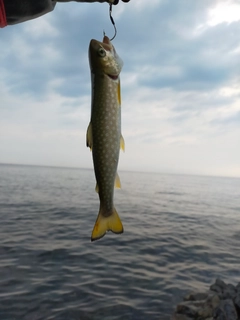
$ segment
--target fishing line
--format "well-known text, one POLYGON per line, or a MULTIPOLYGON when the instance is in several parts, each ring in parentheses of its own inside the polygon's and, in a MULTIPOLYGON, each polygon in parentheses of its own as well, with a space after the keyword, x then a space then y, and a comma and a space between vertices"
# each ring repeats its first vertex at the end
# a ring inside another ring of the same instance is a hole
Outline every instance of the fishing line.
POLYGON ((114 28, 114 32, 115 30, 114 36, 109 40, 111 41, 115 38, 117 34, 117 30, 114 20, 112 16, 112 3, 110 3, 109 6, 109 16, 114 28))

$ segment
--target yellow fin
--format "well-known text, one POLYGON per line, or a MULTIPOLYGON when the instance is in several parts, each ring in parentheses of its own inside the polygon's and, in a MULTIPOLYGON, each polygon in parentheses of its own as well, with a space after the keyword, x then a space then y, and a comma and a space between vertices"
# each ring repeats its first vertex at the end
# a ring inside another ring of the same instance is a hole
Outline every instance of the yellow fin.
POLYGON ((123 137, 121 134, 120 141, 120 147, 124 152, 125 150, 125 142, 123 137))
POLYGON ((119 79, 118 86, 118 101, 120 107, 121 105, 121 92, 120 81, 119 79))
POLYGON ((99 192, 99 187, 97 183, 96 184, 95 190, 98 194, 99 192))
POLYGON ((87 147, 91 148, 89 149, 92 150, 92 126, 91 122, 90 122, 87 129, 86 142, 87 147))
POLYGON ((103 237, 107 231, 111 231, 114 233, 118 234, 123 233, 123 226, 121 221, 115 208, 114 208, 112 213, 110 216, 106 217, 102 214, 102 210, 100 209, 95 225, 93 229, 91 237, 91 241, 94 241, 99 239, 103 237))
POLYGON ((115 188, 119 188, 120 189, 121 188, 121 184, 120 179, 118 173, 116 173, 115 182, 115 188))

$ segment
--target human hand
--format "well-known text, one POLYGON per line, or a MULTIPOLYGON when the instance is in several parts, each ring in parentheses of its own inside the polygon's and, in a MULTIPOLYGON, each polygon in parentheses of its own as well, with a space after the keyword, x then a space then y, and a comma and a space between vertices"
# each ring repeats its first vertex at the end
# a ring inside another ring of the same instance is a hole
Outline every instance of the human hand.
MULTIPOLYGON (((97 2, 102 2, 100 3, 106 2, 110 4, 117 5, 119 2, 119 0, 57 0, 57 2, 71 2, 69 1, 82 2, 90 3, 97 2)), ((121 0, 126 3, 130 1, 131 0, 121 0)))

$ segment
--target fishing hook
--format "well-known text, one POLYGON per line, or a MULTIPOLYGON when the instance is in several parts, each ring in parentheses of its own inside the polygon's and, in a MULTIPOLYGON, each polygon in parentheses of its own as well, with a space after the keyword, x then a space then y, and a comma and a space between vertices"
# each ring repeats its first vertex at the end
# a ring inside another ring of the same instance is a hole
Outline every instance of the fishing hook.
POLYGON ((114 20, 112 16, 112 3, 110 3, 109 6, 109 16, 114 28, 115 34, 114 32, 114 36, 109 40, 111 41, 116 37, 117 33, 116 25, 115 24, 114 20))

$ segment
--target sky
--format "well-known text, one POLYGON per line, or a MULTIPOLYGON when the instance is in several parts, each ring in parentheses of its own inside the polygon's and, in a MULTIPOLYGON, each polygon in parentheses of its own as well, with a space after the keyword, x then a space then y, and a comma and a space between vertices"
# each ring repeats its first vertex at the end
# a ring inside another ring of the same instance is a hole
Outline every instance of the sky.
MULTIPOLYGON (((206 0, 202 1, 182 0, 131 0, 128 4, 120 1, 118 5, 113 7, 113 16, 118 32, 113 44, 124 64, 121 74, 122 109, 122 134, 125 140, 125 152, 120 152, 119 170, 240 177, 240 2, 236 0, 206 0)), ((114 32, 108 15, 109 5, 105 3, 70 3, 58 3, 53 11, 37 19, 0 29, 0 163, 25 164, 88 168, 93 168, 91 151, 86 146, 86 130, 90 119, 91 97, 91 87, 88 57, 88 47, 91 39, 102 40, 103 29, 110 38, 114 32)))

